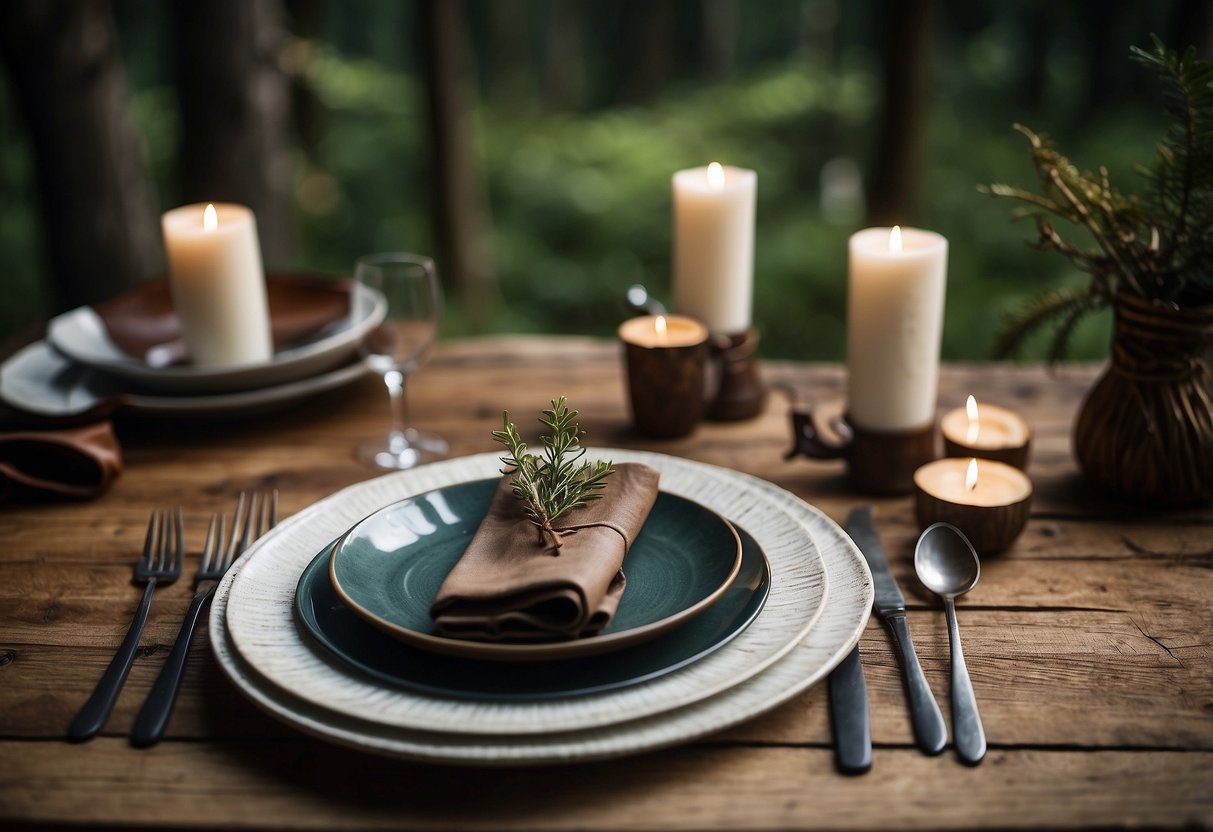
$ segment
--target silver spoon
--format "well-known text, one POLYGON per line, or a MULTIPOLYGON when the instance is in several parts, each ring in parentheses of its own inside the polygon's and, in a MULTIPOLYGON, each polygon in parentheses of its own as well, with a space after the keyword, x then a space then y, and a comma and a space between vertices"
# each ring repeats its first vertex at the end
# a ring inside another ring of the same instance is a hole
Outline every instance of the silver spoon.
POLYGON ((961 759, 968 764, 977 764, 985 756, 987 745, 972 685, 962 651, 955 607, 955 599, 969 591, 977 584, 980 574, 980 565, 977 555, 966 537, 955 527, 945 523, 935 523, 927 528, 919 538, 915 551, 915 568, 920 581, 944 600, 950 639, 952 675, 951 692, 954 744, 961 759))

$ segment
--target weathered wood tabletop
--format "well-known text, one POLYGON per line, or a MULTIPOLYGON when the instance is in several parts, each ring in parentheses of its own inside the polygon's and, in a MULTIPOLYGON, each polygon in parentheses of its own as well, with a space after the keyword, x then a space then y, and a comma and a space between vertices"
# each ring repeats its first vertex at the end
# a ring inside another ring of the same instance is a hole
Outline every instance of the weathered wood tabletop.
MULTIPOLYGON (((927 757, 914 747, 902 681, 887 632, 873 617, 861 639, 875 745, 873 770, 861 777, 835 773, 824 685, 732 730, 680 747, 618 760, 544 768, 485 769, 422 765, 363 754, 310 738, 264 715, 235 690, 212 657, 206 637, 197 639, 167 740, 149 750, 132 749, 127 738, 133 719, 168 652, 192 593, 187 579, 159 592, 130 677, 103 735, 79 746, 63 740, 67 724, 91 691, 127 628, 140 594, 129 577, 152 508, 184 505, 192 571, 210 512, 229 511, 239 490, 276 487, 286 514, 374 474, 353 460, 355 443, 387 428, 386 393, 374 378, 276 413, 226 422, 119 421, 127 468, 110 492, 92 503, 0 507, 0 818, 6 826, 83 824, 163 827, 513 829, 836 829, 1213 826, 1213 509, 1159 513, 1103 501, 1084 487, 1070 454, 1069 425, 1095 368, 1047 370, 974 365, 944 368, 939 408, 960 405, 966 393, 1022 411, 1036 432, 1030 472, 1037 488, 1029 526, 1009 552, 984 560, 980 585, 959 603, 965 651, 991 748, 980 767, 962 766, 951 751, 927 757)), ((705 424, 687 439, 656 443, 631 436, 617 346, 585 339, 511 338, 446 344, 414 380, 411 420, 450 438, 455 456, 489 450, 501 409, 536 414, 550 396, 565 394, 582 413, 589 444, 653 449, 748 472, 792 491, 839 521, 865 498, 850 491, 839 465, 781 459, 790 442, 786 401, 773 395, 764 415, 747 423, 705 424)), ((876 499, 878 525, 910 607, 909 620, 926 674, 947 717, 948 645, 943 611, 913 577, 911 555, 916 532, 910 498, 876 499)), ((763 373, 817 401, 841 401, 845 374, 835 365, 769 363, 763 373)))

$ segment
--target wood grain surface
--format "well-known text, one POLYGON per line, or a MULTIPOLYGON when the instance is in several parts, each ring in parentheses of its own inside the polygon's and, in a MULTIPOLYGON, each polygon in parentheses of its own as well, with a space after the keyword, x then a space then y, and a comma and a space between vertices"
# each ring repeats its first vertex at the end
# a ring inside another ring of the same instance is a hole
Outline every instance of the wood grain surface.
MULTIPOLYGON (((871 704, 875 767, 865 776, 850 779, 834 773, 825 690, 821 685, 753 721, 687 746, 612 762, 507 771, 408 764, 351 751, 309 738, 263 715, 228 683, 201 637, 196 642, 166 741, 148 751, 131 748, 125 736, 166 655, 191 595, 188 579, 158 592, 134 667, 102 737, 78 746, 61 739, 122 638, 139 597, 129 578, 151 509, 182 504, 193 570, 210 512, 230 511, 241 489, 279 487, 285 514, 374 475, 352 457, 355 443, 387 428, 387 393, 374 378, 270 414, 230 421, 174 422, 119 418, 127 469, 109 493, 94 502, 0 507, 0 825, 292 828, 513 829, 783 829, 1209 827, 1213 821, 1213 509, 1158 511, 1106 501, 1082 483, 1070 453, 1072 416, 1098 368, 947 366, 941 379, 940 412, 961 404, 967 394, 1020 411, 1035 429, 1031 464, 1035 495, 1027 531, 1008 551, 983 561, 981 583, 958 604, 965 651, 992 751, 980 767, 964 768, 951 753, 927 758, 914 748, 901 679, 887 632, 873 619, 861 641, 871 704)), ((491 338, 447 344, 411 382, 411 421, 448 437, 455 455, 495 450, 489 434, 507 408, 525 427, 549 398, 563 393, 582 414, 588 443, 659 451, 745 471, 798 494, 840 522, 860 502, 875 503, 877 522, 910 609, 910 625, 929 681, 948 717, 948 643, 942 610, 913 576, 911 554, 917 531, 910 497, 871 500, 850 491, 840 464, 781 459, 791 442, 785 397, 774 392, 763 416, 745 423, 706 423, 688 438, 670 441, 642 440, 630 432, 618 345, 585 338, 491 338)), ((764 376, 823 406, 842 404, 846 375, 835 364, 766 363, 764 376)))

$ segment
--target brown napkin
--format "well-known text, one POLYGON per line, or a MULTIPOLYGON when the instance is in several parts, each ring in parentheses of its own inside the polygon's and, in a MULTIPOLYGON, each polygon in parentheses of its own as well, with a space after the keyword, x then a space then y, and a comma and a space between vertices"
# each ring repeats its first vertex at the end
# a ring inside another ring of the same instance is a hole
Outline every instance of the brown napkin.
MULTIPOLYGON (((282 275, 267 277, 266 286, 274 347, 278 349, 317 332, 329 324, 348 316, 350 311, 350 281, 282 275)), ((143 360, 151 347, 180 340, 181 334, 179 318, 174 310, 168 281, 161 280, 143 284, 119 296, 95 305, 94 310, 103 322, 112 341, 131 356, 143 360)))
POLYGON ((119 475, 122 467, 121 452, 109 421, 72 429, 0 433, 0 502, 56 497, 89 499, 101 495, 119 475))
POLYGON ((491 641, 531 641, 569 639, 594 634, 612 619, 626 584, 620 568, 631 543, 639 532, 657 496, 659 472, 642 464, 627 463, 616 466, 602 498, 560 517, 556 530, 569 532, 562 536, 563 545, 558 551, 549 540, 540 545, 536 528, 526 517, 521 502, 512 494, 508 476, 501 480, 487 514, 464 554, 447 576, 430 609, 437 635, 491 641))

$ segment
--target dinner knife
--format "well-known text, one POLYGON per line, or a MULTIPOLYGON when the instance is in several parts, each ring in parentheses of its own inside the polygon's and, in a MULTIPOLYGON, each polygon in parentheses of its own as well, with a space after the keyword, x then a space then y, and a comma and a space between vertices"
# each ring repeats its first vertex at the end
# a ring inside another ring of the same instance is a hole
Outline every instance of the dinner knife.
POLYGON ((854 648, 830 674, 828 682, 831 721, 835 744, 835 759, 838 770, 845 774, 856 775, 868 772, 872 764, 872 752, 867 689, 860 661, 860 651, 857 643, 854 648))
POLYGON ((895 646, 899 653, 910 705, 913 730, 918 746, 928 754, 940 754, 946 745, 947 734, 941 711, 927 682, 916 654, 906 619, 906 609, 903 596, 890 570, 886 554, 874 525, 872 506, 861 506, 851 511, 846 522, 846 530, 865 557, 873 576, 874 592, 874 609, 889 628, 895 646))

